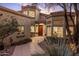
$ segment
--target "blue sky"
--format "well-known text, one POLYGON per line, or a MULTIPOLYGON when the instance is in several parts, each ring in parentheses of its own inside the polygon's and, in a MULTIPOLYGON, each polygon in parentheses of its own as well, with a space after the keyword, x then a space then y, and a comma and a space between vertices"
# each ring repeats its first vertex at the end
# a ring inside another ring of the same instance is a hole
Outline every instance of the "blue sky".
POLYGON ((15 11, 21 10, 21 4, 17 3, 0 3, 0 6, 2 6, 6 7, 10 9, 17 10, 15 11))

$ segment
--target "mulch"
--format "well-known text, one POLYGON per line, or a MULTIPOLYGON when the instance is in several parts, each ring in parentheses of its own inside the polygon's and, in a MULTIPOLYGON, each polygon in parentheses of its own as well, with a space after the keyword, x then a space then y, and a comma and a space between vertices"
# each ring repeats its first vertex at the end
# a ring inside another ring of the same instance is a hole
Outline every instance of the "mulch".
POLYGON ((22 45, 27 43, 32 42, 32 39, 28 39, 30 38, 22 40, 21 41, 12 43, 12 46, 22 45))
POLYGON ((45 51, 47 51, 46 48, 47 50, 46 43, 44 41, 40 43, 39 42, 39 46, 45 51))
POLYGON ((30 39, 26 39, 18 42, 13 43, 10 48, 6 49, 8 50, 3 49, 5 50, 0 50, 0 56, 11 56, 13 54, 14 50, 17 45, 22 45, 33 41, 30 39))
POLYGON ((49 50, 47 49, 54 46, 50 44, 48 45, 45 41, 41 41, 43 42, 39 43, 39 46, 46 52, 49 50))

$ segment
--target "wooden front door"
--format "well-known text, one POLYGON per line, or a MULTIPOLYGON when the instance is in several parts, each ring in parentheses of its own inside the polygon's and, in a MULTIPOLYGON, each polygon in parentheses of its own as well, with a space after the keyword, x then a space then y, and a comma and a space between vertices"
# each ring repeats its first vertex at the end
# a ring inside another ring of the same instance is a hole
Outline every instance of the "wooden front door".
POLYGON ((39 25, 38 28, 38 35, 41 36, 43 35, 43 25, 39 25))

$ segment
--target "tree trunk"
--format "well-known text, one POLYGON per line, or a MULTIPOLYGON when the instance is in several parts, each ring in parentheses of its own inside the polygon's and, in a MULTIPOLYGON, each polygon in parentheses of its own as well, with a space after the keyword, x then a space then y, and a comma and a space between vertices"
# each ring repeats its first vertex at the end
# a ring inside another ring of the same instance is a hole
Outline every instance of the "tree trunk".
POLYGON ((76 18, 76 24, 75 29, 74 38, 77 46, 78 44, 78 38, 79 34, 78 36, 79 30, 78 24, 79 26, 78 17, 78 13, 77 4, 76 3, 72 4, 74 5, 75 14, 76 18))
POLYGON ((71 32, 69 28, 69 26, 67 14, 66 4, 62 4, 64 5, 64 15, 66 24, 66 28, 69 38, 71 36, 71 32))
POLYGON ((70 20, 71 20, 73 24, 73 29, 75 33, 75 23, 73 18, 72 9, 72 5, 74 4, 70 4, 70 13, 69 17, 70 15, 70 20))

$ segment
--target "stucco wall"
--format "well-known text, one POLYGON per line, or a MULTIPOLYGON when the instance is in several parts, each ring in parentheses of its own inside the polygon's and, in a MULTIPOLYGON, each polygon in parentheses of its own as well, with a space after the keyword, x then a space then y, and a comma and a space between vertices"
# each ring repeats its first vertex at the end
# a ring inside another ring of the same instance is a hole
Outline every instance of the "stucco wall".
MULTIPOLYGON (((63 26, 64 24, 64 20, 65 20, 64 16, 57 16, 55 17, 51 17, 46 20, 47 24, 51 26, 53 22, 54 27, 55 26, 63 26), (52 22, 52 20, 53 20, 53 21, 52 22)), ((68 17, 69 20, 68 21, 69 25, 73 25, 72 20, 71 22, 70 17, 68 17)), ((74 16, 73 19, 75 19, 74 16)))
MULTIPOLYGON (((11 22, 12 18, 12 17, 16 19, 18 23, 18 25, 23 25, 24 27, 24 33, 26 38, 30 38, 30 30, 31 20, 30 22, 31 18, 26 17, 22 16, 9 12, 2 10, 0 10, 0 14, 2 14, 2 16, 0 16, 0 23, 4 24, 3 23, 3 22, 6 18, 6 20, 10 20, 11 22)), ((14 39, 14 41, 20 41, 18 39, 14 39)), ((17 35, 16 33, 15 36, 17 35)), ((14 34, 13 33, 13 35, 14 35, 14 34)), ((12 35, 11 34, 11 36, 12 36, 12 35)), ((21 40, 22 40, 22 39, 21 38, 21 40)))

